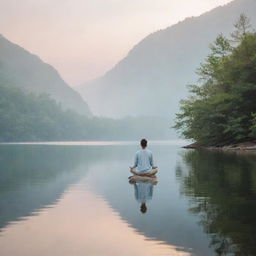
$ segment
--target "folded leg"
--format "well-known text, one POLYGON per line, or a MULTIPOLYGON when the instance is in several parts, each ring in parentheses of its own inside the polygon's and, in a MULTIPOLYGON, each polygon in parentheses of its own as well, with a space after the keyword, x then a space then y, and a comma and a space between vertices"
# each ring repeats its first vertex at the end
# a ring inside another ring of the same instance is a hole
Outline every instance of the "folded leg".
POLYGON ((137 172, 136 168, 132 168, 130 169, 131 173, 133 173, 135 175, 141 175, 137 172))
POLYGON ((148 173, 140 173, 134 168, 130 170, 132 171, 131 172, 135 175, 142 176, 143 177, 147 176, 145 177, 150 177, 155 175, 158 171, 156 168, 154 168, 148 173))
POLYGON ((158 171, 157 168, 152 168, 151 172, 150 173, 151 175, 155 175, 158 171))

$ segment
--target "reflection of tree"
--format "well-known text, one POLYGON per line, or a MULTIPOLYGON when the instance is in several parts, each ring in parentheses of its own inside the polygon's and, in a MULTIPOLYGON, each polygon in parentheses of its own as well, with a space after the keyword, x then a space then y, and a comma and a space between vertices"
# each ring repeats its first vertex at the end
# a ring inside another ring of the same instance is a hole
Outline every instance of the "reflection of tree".
POLYGON ((189 211, 200 216, 200 224, 211 237, 211 246, 214 247, 217 255, 256 255, 256 235, 255 231, 256 225, 256 167, 255 156, 251 155, 238 155, 234 153, 229 153, 206 151, 189 151, 183 153, 183 159, 186 166, 178 166, 176 172, 177 178, 180 180, 182 193, 189 197, 193 206, 189 211))

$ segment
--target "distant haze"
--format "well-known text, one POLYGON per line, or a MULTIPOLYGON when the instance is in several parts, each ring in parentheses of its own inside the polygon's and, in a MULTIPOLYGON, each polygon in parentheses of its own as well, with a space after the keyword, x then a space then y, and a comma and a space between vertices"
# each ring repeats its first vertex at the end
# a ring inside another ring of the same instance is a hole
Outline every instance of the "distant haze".
POLYGON ((152 33, 131 49, 128 55, 124 58, 112 69, 103 76, 90 82, 85 83, 79 87, 77 89, 89 105, 93 114, 114 117, 120 117, 128 115, 154 115, 166 117, 173 119, 179 108, 179 100, 185 98, 188 92, 186 85, 196 82, 197 78, 195 72, 200 64, 209 53, 209 44, 213 42, 219 33, 229 36, 234 29, 233 25, 241 14, 245 13, 250 19, 252 26, 256 28, 256 0, 236 0, 226 5, 216 8, 198 17, 189 18, 177 24, 162 30, 152 33))
POLYGON ((127 54, 131 48, 148 34, 157 30, 165 28, 189 16, 196 16, 217 6, 231 2, 231 0, 142 0, 33 0, 0 0, 0 34, 2 34, 10 40, 16 43, 42 58, 45 61, 57 68, 64 79, 71 85, 76 85, 95 78, 101 75, 108 70, 127 54))

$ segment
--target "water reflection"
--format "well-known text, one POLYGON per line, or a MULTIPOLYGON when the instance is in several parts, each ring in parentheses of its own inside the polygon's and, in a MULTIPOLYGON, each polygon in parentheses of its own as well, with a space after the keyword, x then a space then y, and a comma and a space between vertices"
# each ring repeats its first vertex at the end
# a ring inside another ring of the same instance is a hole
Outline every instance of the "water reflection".
POLYGON ((175 174, 176 163, 181 157, 177 154, 179 146, 157 145, 152 146, 156 157, 161 166, 158 175, 160 182, 157 186, 145 185, 144 194, 139 192, 140 188, 132 187, 127 181, 128 171, 126 167, 130 164, 130 157, 136 149, 136 145, 107 145, 103 146, 93 145, 88 146, 72 145, 0 145, 0 247, 1 255, 37 255, 104 255, 104 249, 110 255, 118 255, 122 248, 127 251, 121 255, 150 255, 152 251, 151 244, 157 255, 212 255, 212 249, 208 248, 209 239, 197 222, 199 218, 187 211, 189 196, 180 196, 180 183, 185 177, 185 171, 189 169, 181 160, 182 175, 178 181, 175 174), (148 209, 146 214, 142 214, 132 192, 137 190, 138 200, 145 200, 148 209), (148 199, 154 196, 149 205, 148 199))
POLYGON ((96 146, 92 148, 68 146, 70 147, 42 145, 0 145, 0 231, 8 224, 28 216, 37 214, 43 208, 52 206, 57 203, 59 199, 67 188, 78 181, 87 173, 88 169, 93 163, 103 161, 110 158, 114 152, 104 148, 100 148, 96 146))
POLYGON ((157 180, 155 176, 155 178, 150 178, 134 176, 135 177, 131 177, 129 181, 130 184, 133 184, 134 188, 135 199, 140 203, 140 209, 141 213, 145 214, 147 211, 147 204, 146 206, 147 201, 152 200, 153 194, 153 186, 157 184, 157 180))
POLYGON ((0 246, 1 256, 8 256, 12 255, 19 256, 43 256, 47 255, 64 256, 105 255, 114 256, 118 255, 131 256, 139 256, 143 255, 152 256, 156 255, 169 256, 189 256, 190 254, 177 251, 175 247, 165 244, 160 241, 149 241, 126 223, 121 218, 108 204, 104 199, 87 190, 82 183, 71 186, 69 190, 64 193, 57 204, 53 207, 40 212, 38 215, 29 217, 9 226, 2 233, 0 240, 0 246))
POLYGON ((76 169, 77 165, 76 156, 70 152, 69 152, 55 148, 21 147, 11 146, 1 146, 0 149, 0 230, 9 223, 17 220, 23 217, 36 214, 39 209, 56 203, 68 185, 76 181, 79 177, 73 176, 71 178, 69 170, 73 167, 76 169))
POLYGON ((134 197, 135 189, 126 181, 129 174, 127 167, 130 163, 131 157, 136 149, 135 147, 123 147, 119 149, 120 155, 116 155, 108 161, 95 164, 91 167, 86 179, 86 185, 90 187, 90 190, 103 197, 115 211, 119 213, 124 222, 126 222, 139 233, 151 240, 163 241, 167 244, 174 246, 178 250, 191 255, 206 255, 208 256, 213 255, 212 250, 208 248, 209 239, 208 238, 197 223, 199 218, 192 215, 187 211, 188 206, 188 201, 187 197, 181 197, 179 191, 180 185, 176 178, 175 172, 177 160, 181 159, 177 153, 181 149, 177 146, 164 146, 151 146, 160 167, 158 174, 159 184, 153 187, 153 200, 146 204, 147 208, 146 214, 141 214, 140 209, 140 205, 134 197))
POLYGON ((182 193, 190 198, 190 212, 200 217, 199 223, 211 238, 210 245, 215 251, 216 255, 256 255, 256 217, 256 159, 255 155, 239 155, 235 153, 230 153, 203 151, 189 151, 182 154, 183 160, 178 166, 176 170, 176 174, 182 185, 182 193))

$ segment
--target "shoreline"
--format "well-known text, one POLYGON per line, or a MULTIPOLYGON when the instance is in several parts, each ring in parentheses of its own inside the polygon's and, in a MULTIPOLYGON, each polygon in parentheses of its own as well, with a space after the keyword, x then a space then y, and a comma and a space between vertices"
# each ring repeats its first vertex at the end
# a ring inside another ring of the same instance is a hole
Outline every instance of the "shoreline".
POLYGON ((196 143, 193 143, 185 146, 182 148, 189 149, 203 149, 210 150, 229 151, 241 151, 256 152, 256 141, 246 141, 248 142, 244 142, 232 144, 220 146, 203 146, 196 143))

